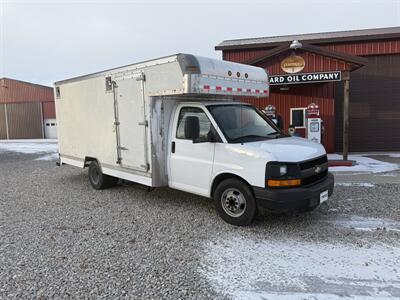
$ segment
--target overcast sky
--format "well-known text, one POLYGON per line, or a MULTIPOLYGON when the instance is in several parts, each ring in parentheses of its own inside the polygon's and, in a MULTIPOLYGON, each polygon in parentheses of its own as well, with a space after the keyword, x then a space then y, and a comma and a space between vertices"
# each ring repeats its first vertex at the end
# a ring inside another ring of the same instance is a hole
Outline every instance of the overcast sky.
POLYGON ((176 1, 101 1, 48 0, 36 1, 0 0, 0 77, 7 77, 49 85, 55 81, 105 69, 180 52, 198 54, 204 56, 220 58, 222 52, 214 50, 214 46, 225 39, 333 31, 382 27, 400 26, 400 0, 382 1, 240 1, 231 0, 201 1, 176 1))

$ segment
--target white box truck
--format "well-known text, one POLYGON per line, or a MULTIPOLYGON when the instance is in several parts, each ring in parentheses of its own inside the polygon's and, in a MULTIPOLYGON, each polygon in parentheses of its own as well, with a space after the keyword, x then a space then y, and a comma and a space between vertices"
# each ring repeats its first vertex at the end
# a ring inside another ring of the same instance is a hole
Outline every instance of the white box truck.
POLYGON ((55 83, 56 112, 58 121, 59 163, 88 169, 90 183, 96 190, 116 185, 119 178, 152 187, 165 186, 214 199, 218 213, 226 222, 236 225, 248 225, 254 218, 257 211, 282 212, 294 210, 309 211, 315 208, 333 193, 334 177, 329 173, 326 153, 323 146, 298 137, 291 137, 281 132, 265 115, 252 105, 235 101, 236 96, 265 97, 269 94, 268 75, 264 69, 256 67, 186 54, 179 54, 108 70, 55 83))

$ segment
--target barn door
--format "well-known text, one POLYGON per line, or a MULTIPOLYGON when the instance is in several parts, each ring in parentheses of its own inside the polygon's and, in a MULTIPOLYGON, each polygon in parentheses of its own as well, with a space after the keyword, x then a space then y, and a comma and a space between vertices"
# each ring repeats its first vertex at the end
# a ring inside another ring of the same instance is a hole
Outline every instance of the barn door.
POLYGON ((116 125, 118 126, 117 135, 117 143, 119 159, 120 166, 146 171, 148 171, 149 167, 147 156, 147 138, 146 134, 148 125, 145 116, 144 93, 144 75, 139 73, 114 78, 116 85, 114 91, 116 110, 116 125))

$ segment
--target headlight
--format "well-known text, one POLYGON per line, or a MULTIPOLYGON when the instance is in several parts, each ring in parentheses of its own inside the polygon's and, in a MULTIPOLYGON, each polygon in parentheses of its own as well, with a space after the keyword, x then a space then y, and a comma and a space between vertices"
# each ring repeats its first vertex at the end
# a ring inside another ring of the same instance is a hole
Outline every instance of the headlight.
POLYGON ((279 170, 280 176, 286 175, 287 173, 287 165, 281 165, 280 167, 279 165, 279 170))
POLYGON ((289 166, 287 164, 283 163, 276 162, 272 162, 267 164, 267 174, 266 172, 267 178, 279 178, 283 176, 288 175, 288 173, 290 170, 289 166))

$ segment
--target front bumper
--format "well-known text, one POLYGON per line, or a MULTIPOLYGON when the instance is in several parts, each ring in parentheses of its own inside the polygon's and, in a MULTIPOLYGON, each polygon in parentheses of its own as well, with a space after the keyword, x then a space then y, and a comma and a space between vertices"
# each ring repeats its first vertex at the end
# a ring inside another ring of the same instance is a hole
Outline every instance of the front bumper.
POLYGON ((262 212, 267 212, 282 213, 292 211, 308 210, 317 207, 320 203, 320 194, 328 189, 329 198, 332 195, 334 186, 334 178, 333 174, 329 173, 323 180, 311 185, 297 188, 272 189, 268 188, 253 187, 258 209, 262 212))

